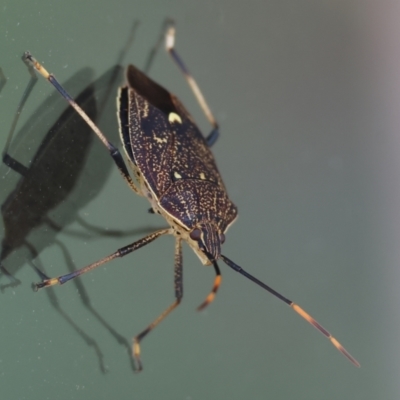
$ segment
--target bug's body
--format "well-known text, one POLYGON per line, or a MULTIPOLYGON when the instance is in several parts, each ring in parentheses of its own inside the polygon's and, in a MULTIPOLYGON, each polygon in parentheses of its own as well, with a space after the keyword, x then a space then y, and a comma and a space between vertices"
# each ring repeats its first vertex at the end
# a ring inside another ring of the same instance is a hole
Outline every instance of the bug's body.
POLYGON ((222 279, 217 261, 221 259, 231 268, 283 301, 330 340, 333 345, 355 365, 360 365, 329 332, 299 306, 247 272, 221 253, 221 246, 225 239, 225 233, 237 216, 237 209, 229 199, 224 185, 209 147, 213 144, 218 136, 218 125, 207 104, 199 88, 174 49, 174 27, 169 27, 166 34, 166 48, 185 76, 207 118, 213 127, 213 131, 204 139, 192 118, 178 99, 133 66, 127 68, 127 86, 121 88, 118 95, 118 114, 120 126, 121 141, 130 166, 133 171, 138 184, 134 183, 118 149, 111 144, 100 130, 51 74, 28 52, 24 56, 61 94, 89 125, 107 149, 128 185, 138 194, 144 196, 150 201, 153 211, 162 215, 171 228, 158 230, 131 244, 121 248, 108 256, 71 273, 54 278, 48 278, 37 284, 36 289, 65 283, 115 258, 124 256, 148 244, 164 234, 171 234, 175 236, 175 266, 174 273, 175 301, 146 328, 133 339, 133 355, 138 371, 142 369, 140 358, 140 341, 151 331, 180 303, 183 295, 182 268, 182 241, 186 241, 205 265, 213 265, 216 275, 213 288, 199 308, 202 309, 212 302, 222 279))
POLYGON ((121 140, 127 157, 131 164, 140 185, 141 194, 148 198, 154 211, 162 215, 178 235, 190 245, 204 265, 210 265, 212 261, 218 259, 220 254, 221 236, 234 221, 237 215, 237 209, 229 199, 209 146, 190 115, 178 99, 131 65, 127 71, 128 86, 121 88, 118 99, 121 140), (213 256, 211 260, 199 248, 199 242, 191 238, 189 233, 198 227, 202 232, 207 253, 213 256))

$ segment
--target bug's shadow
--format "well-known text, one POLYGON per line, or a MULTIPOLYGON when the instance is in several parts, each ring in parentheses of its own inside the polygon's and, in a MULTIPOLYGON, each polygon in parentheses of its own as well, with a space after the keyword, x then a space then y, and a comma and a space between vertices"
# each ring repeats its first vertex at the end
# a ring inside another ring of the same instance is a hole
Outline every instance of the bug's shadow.
POLYGON ((6 77, 5 76, 1 67, 0 68, 0 94, 5 85, 7 81, 6 77))
MULTIPOLYGON (((5 157, 7 164, 0 165, 0 200, 3 223, 0 227, 2 242, 0 259, 10 272, 14 275, 30 256, 31 251, 25 248, 28 241, 35 249, 38 254, 46 247, 53 244, 56 234, 75 221, 79 219, 79 210, 96 197, 106 181, 113 167, 112 160, 91 131, 71 107, 65 109, 65 102, 57 93, 53 93, 34 113, 20 130, 5 157), (61 114, 60 118, 53 117, 61 114)), ((77 98, 83 108, 105 131, 113 133, 117 140, 114 100, 108 93, 114 93, 121 80, 121 67, 114 67, 96 81, 85 88, 77 98)), ((91 80, 92 72, 87 68, 77 73, 66 83, 67 89, 73 93, 77 91, 77 87, 91 80)), ((87 235, 93 235, 94 230, 87 235)))
MULTIPOLYGON (((20 130, 5 156, 6 164, 0 165, 0 194, 1 210, 3 222, 0 226, 0 233, 2 240, 0 259, 3 268, 13 276, 23 266, 27 264, 33 266, 40 275, 43 268, 35 266, 40 262, 38 256, 43 249, 56 243, 61 249, 69 269, 75 269, 65 246, 56 239, 57 233, 62 230, 68 229, 68 225, 75 221, 80 221, 79 210, 97 196, 114 166, 112 159, 78 114, 70 107, 65 110, 65 101, 55 91, 34 113, 20 130)), ((83 90, 77 97, 78 102, 101 129, 110 134, 110 140, 114 142, 118 141, 114 94, 122 79, 122 68, 114 67, 83 90)), ((47 289, 51 304, 86 342, 95 349, 101 370, 105 371, 102 353, 95 340, 86 334, 62 309, 55 295, 55 291, 47 289)), ((83 286, 79 280, 75 281, 84 305, 116 339, 119 343, 130 349, 129 343, 111 327, 93 307, 83 286)), ((91 81, 92 71, 84 68, 64 84, 72 94, 91 81)), ((121 236, 150 231, 146 228, 129 232, 107 231, 82 223, 87 231, 79 234, 88 236, 103 235, 121 236)), ((2 290, 19 283, 16 278, 6 277, 2 276, 2 290)))
MULTIPOLYGON (((74 284, 76 287, 83 305, 113 337, 117 343, 125 348, 131 365, 131 369, 135 372, 135 366, 131 354, 131 343, 123 336, 115 330, 93 306, 85 287, 80 279, 75 279, 74 284)), ((104 362, 104 357, 100 347, 97 342, 89 335, 63 310, 57 297, 55 288, 49 287, 46 291, 51 304, 63 318, 85 342, 90 347, 93 349, 98 359, 99 368, 102 373, 106 373, 107 371, 104 362)), ((62 242, 56 240, 55 243, 60 249, 66 262, 69 273, 75 270, 75 266, 68 250, 62 242)))

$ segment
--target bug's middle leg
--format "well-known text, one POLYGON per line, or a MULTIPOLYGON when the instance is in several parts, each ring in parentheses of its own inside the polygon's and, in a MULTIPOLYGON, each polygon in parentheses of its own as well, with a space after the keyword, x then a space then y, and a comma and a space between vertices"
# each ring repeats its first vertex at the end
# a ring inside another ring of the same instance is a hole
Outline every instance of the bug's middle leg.
POLYGON ((176 300, 165 310, 151 323, 140 333, 134 337, 133 342, 132 354, 136 365, 137 371, 138 372, 142 370, 142 365, 140 357, 140 343, 145 336, 151 331, 172 311, 179 305, 183 296, 182 265, 182 247, 181 238, 177 237, 175 245, 175 253, 174 280, 175 296, 176 300))
POLYGON ((170 234, 172 233, 171 229, 162 229, 148 235, 141 239, 129 245, 119 249, 113 253, 87 266, 77 270, 71 273, 54 278, 45 279, 41 282, 33 285, 34 289, 37 290, 45 287, 52 286, 59 284, 61 285, 65 283, 106 263, 116 258, 120 258, 148 244, 156 239, 160 236, 166 234, 170 234))

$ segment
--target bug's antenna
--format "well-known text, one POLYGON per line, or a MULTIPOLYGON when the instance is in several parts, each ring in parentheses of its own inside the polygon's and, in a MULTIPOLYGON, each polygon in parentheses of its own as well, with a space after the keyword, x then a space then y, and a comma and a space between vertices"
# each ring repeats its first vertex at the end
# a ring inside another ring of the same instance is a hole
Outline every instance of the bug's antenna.
POLYGON ((272 294, 287 304, 303 318, 307 321, 318 330, 326 337, 330 340, 333 345, 351 362, 356 366, 360 367, 359 363, 335 338, 312 317, 299 306, 292 301, 282 295, 247 272, 242 268, 226 257, 221 254, 221 257, 226 264, 234 270, 247 278, 272 294))

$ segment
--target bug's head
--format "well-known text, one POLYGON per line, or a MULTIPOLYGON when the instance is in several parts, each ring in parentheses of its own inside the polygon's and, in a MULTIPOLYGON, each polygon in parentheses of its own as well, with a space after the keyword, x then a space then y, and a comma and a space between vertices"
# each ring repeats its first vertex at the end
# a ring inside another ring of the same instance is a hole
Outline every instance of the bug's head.
POLYGON ((221 246, 225 240, 225 236, 223 232, 215 225, 209 222, 203 222, 196 225, 190 233, 190 238, 198 243, 199 250, 204 253, 210 262, 216 261, 220 257, 221 251, 221 246))

